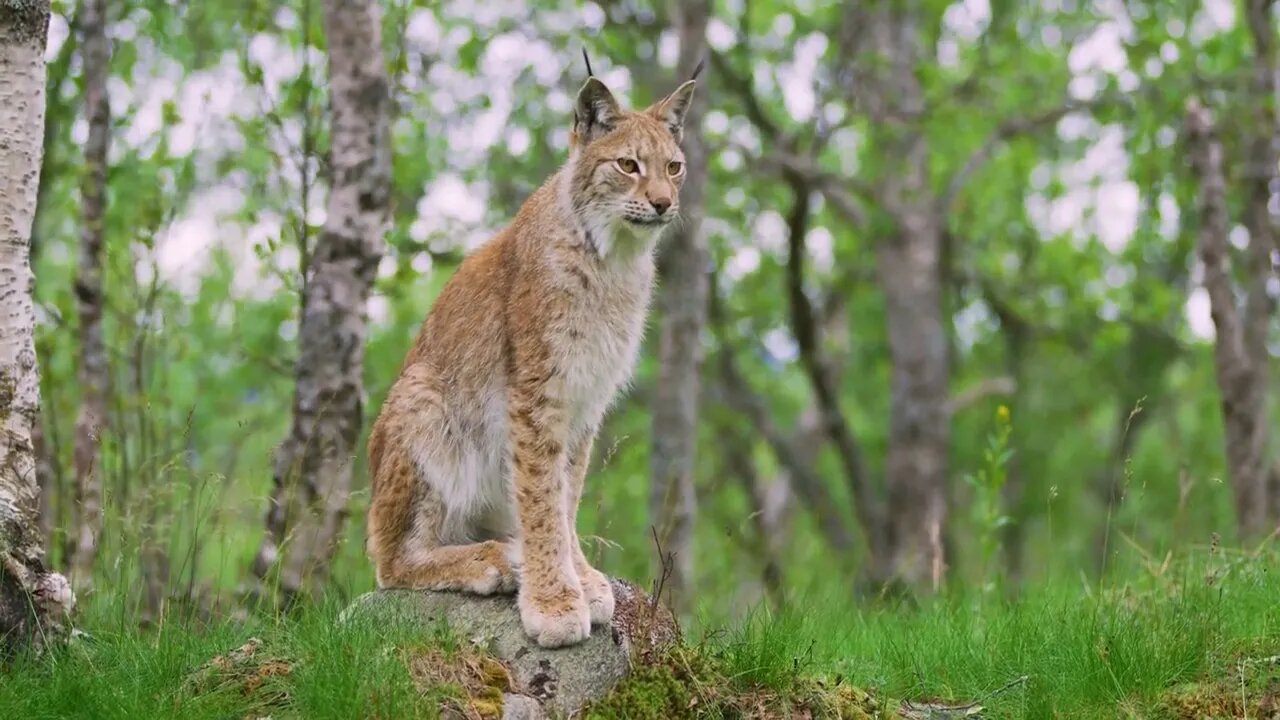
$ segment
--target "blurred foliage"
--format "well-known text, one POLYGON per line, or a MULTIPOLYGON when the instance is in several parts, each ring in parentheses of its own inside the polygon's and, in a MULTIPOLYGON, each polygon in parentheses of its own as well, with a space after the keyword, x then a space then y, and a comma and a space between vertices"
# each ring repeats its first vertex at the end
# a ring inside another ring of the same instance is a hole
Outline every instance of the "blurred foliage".
MULTIPOLYGON (((1097 569, 1107 536, 1114 552, 1118 534, 1155 555, 1233 529, 1210 344, 1187 320, 1205 305, 1195 298, 1194 187, 1179 144, 1184 103, 1195 92, 1218 108, 1229 158, 1245 152, 1231 128, 1247 79, 1248 35, 1232 2, 929 2, 914 3, 930 62, 920 78, 930 105, 925 123, 934 183, 940 191, 1005 122, 1074 104, 1078 110, 992 145, 990 157, 959 188, 947 218, 946 307, 952 320, 953 392, 1005 375, 1017 381, 1016 393, 979 400, 952 418, 952 582, 981 581, 990 516, 966 511, 982 487, 961 481, 993 467, 988 440, 998 405, 1011 409, 1003 517, 1021 536, 1025 582, 1097 569)), ((112 415, 104 453, 109 527, 100 567, 124 589, 139 572, 138 551, 152 545, 166 553, 172 597, 227 598, 237 589, 260 536, 273 447, 288 429, 301 266, 324 215, 327 132, 321 0, 244 0, 228 3, 115 2, 110 93, 116 134, 109 180, 106 330, 112 365, 112 415)), ((373 323, 366 370, 371 420, 432 300, 465 251, 509 219, 525 196, 563 160, 584 45, 603 79, 635 104, 648 102, 674 83, 675 39, 664 8, 638 0, 467 3, 386 0, 384 41, 395 90, 394 220, 370 311, 373 323)), ((729 73, 707 70, 705 135, 712 152, 706 224, 736 362, 781 429, 796 428, 812 401, 786 322, 784 212, 789 190, 758 158, 772 149, 730 77, 743 77, 768 122, 804 149, 831 135, 817 160, 833 173, 877 184, 889 163, 873 141, 877 131, 835 87, 839 2, 732 0, 717 4, 708 40, 729 73)), ((69 525, 71 432, 76 405, 73 279, 79 208, 79 60, 65 39, 74 4, 55 0, 47 158, 36 232, 44 422, 58 469, 53 506, 60 532, 69 525)), ((704 603, 719 614, 746 607, 762 595, 753 510, 729 456, 746 454, 768 489, 786 477, 748 421, 715 400, 721 338, 709 332, 698 473, 697 573, 704 603)), ((887 337, 871 244, 820 199, 809 239, 811 296, 839 304, 842 405, 877 474, 884 460, 889 400, 887 337)), ((651 336, 631 391, 606 422, 582 506, 581 533, 604 570, 642 580, 647 570, 648 390, 655 374, 651 336)), ((795 592, 849 587, 862 558, 833 556, 803 506, 792 499, 780 551, 783 586, 795 592)), ((347 594, 372 587, 361 526, 368 492, 361 453, 350 528, 334 573, 334 593, 347 594)), ((852 503, 832 451, 824 446, 812 460, 852 527, 852 503)), ((64 537, 51 542, 56 565, 64 537)))

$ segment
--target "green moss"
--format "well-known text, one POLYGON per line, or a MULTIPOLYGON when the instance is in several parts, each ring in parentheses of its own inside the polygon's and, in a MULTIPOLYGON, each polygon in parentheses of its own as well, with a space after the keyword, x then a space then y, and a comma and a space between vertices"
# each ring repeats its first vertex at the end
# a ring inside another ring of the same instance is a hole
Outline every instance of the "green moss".
POLYGON ((588 709, 586 717, 597 720, 663 720, 667 718, 757 718, 764 720, 791 718, 829 718, 841 720, 876 720, 898 717, 895 711, 884 709, 874 696, 847 683, 796 673, 775 684, 766 684, 742 678, 706 647, 677 647, 669 650, 650 664, 641 665, 608 696, 588 709))
POLYGON ((806 687, 794 705, 807 710, 814 718, 838 718, 842 720, 868 720, 897 717, 897 713, 885 711, 876 697, 861 689, 847 684, 837 684, 833 686, 823 681, 812 680, 805 683, 806 687))
POLYGON ((407 652, 405 658, 410 675, 423 695, 433 699, 442 707, 449 707, 467 717, 485 720, 498 720, 503 715, 503 693, 511 689, 510 673, 503 663, 474 649, 457 646, 446 648, 429 645, 420 645, 407 652))
POLYGON ((605 698, 588 709, 586 717, 591 720, 664 720, 671 718, 688 716, 693 703, 694 696, 687 683, 680 678, 670 666, 665 664, 637 667, 630 676, 605 698))
POLYGON ((1273 655, 1274 643, 1269 643, 1232 658, 1227 662, 1219 662, 1199 680, 1180 684, 1162 693, 1148 717, 1159 720, 1173 720, 1209 718, 1270 718, 1280 716, 1280 656, 1273 655))

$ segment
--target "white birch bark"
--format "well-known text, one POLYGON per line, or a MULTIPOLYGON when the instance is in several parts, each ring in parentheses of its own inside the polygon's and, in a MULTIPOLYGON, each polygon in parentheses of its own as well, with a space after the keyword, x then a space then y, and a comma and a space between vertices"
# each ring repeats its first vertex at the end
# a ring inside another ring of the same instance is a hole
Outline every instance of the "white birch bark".
POLYGON ((45 570, 43 545, 38 522, 38 492, 31 435, 39 404, 39 382, 34 343, 33 279, 29 261, 29 248, 42 156, 46 69, 43 55, 50 12, 48 0, 0 0, 0 135, 0 424, 4 427, 0 437, 0 656, 32 642, 41 644, 59 636, 75 600, 65 577, 45 570))

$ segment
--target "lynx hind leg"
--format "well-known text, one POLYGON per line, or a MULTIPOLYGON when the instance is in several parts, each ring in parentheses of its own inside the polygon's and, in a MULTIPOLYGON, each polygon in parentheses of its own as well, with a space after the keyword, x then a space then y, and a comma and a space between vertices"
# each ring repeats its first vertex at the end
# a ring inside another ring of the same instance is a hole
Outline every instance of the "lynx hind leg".
POLYGON ((491 541, 461 545, 440 545, 439 537, 445 509, 437 492, 424 482, 404 447, 398 443, 383 445, 382 435, 376 426, 370 441, 370 464, 373 471, 373 496, 368 519, 368 548, 375 564, 378 587, 461 591, 484 595, 515 592, 517 580, 509 561, 507 542, 491 541))
POLYGON ((615 601, 609 580, 605 575, 591 566, 584 554, 577 531, 577 513, 592 452, 593 438, 587 438, 571 456, 567 476, 568 501, 566 505, 567 521, 571 536, 570 544, 573 561, 588 605, 592 624, 597 625, 607 625, 612 619, 615 608, 615 601))
POLYGON ((438 546, 431 550, 408 553, 409 559, 393 563, 385 576, 379 568, 379 579, 385 579, 381 587, 403 587, 419 589, 470 592, 479 595, 510 594, 516 591, 517 581, 506 558, 506 544, 498 541, 486 541, 467 545, 438 546))

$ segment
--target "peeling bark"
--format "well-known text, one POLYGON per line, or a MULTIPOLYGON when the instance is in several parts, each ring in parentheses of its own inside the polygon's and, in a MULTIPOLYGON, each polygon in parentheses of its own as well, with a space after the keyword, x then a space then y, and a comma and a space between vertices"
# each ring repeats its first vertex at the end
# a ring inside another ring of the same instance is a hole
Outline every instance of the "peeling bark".
MULTIPOLYGON (((1203 285, 1210 298, 1211 314, 1215 327, 1215 361, 1224 423, 1227 463, 1235 498, 1238 525, 1242 538, 1258 537, 1266 528, 1266 517, 1268 481, 1267 436, 1268 432, 1265 387, 1266 364, 1257 363, 1251 349, 1250 325, 1257 320, 1250 315, 1260 311, 1253 292, 1247 293, 1251 301, 1243 314, 1237 303, 1231 270, 1229 238, 1230 223, 1224 165, 1224 154, 1210 110, 1193 100, 1187 110, 1187 131, 1191 162, 1199 183, 1199 253, 1204 266, 1203 285)), ((1255 273, 1251 280, 1254 285, 1265 285, 1266 276, 1255 273)), ((1261 239, 1253 236, 1251 245, 1261 239)))
POLYGON ((43 54, 50 12, 48 0, 0 0, 0 107, 0 201, 0 421, 4 432, 0 434, 0 655, 6 655, 33 643, 38 646, 61 636, 74 601, 68 582, 60 575, 46 571, 37 515, 38 499, 32 431, 39 407, 39 377, 34 344, 34 314, 29 249, 41 165, 46 72, 43 54))
POLYGON ((82 225, 78 273, 75 283, 80 339, 78 380, 81 396, 75 427, 74 460, 76 491, 74 538, 69 565, 71 582, 78 589, 90 588, 103 525, 103 492, 101 466, 101 438, 107 415, 108 367, 102 327, 104 299, 103 278, 108 151, 110 142, 110 110, 106 88, 111 49, 106 32, 106 0, 85 0, 80 10, 81 54, 84 71, 84 112, 89 134, 84 147, 85 171, 81 186, 82 225))
POLYGON ((278 570, 277 586, 286 602, 324 582, 347 512, 355 448, 361 429, 364 394, 362 380, 366 333, 366 304, 384 246, 383 237, 389 209, 391 171, 388 84, 381 40, 381 10, 374 0, 326 0, 325 9, 331 95, 331 182, 326 221, 311 258, 304 293, 291 432, 277 451, 265 535, 253 567, 260 581, 278 570))
MULTIPOLYGON (((701 130, 706 93, 696 94, 685 121, 683 145, 687 175, 680 194, 681 222, 668 239, 663 254, 662 281, 658 301, 661 317, 659 336, 659 377, 653 397, 650 514, 664 553, 671 553, 674 563, 666 585, 679 613, 691 607, 689 592, 693 585, 693 531, 696 500, 694 484, 703 329, 705 325, 708 251, 701 230, 708 157, 701 130)), ((710 12, 710 0, 693 0, 677 3, 674 14, 680 39, 677 75, 681 80, 691 77, 706 51, 706 28, 710 12)))

